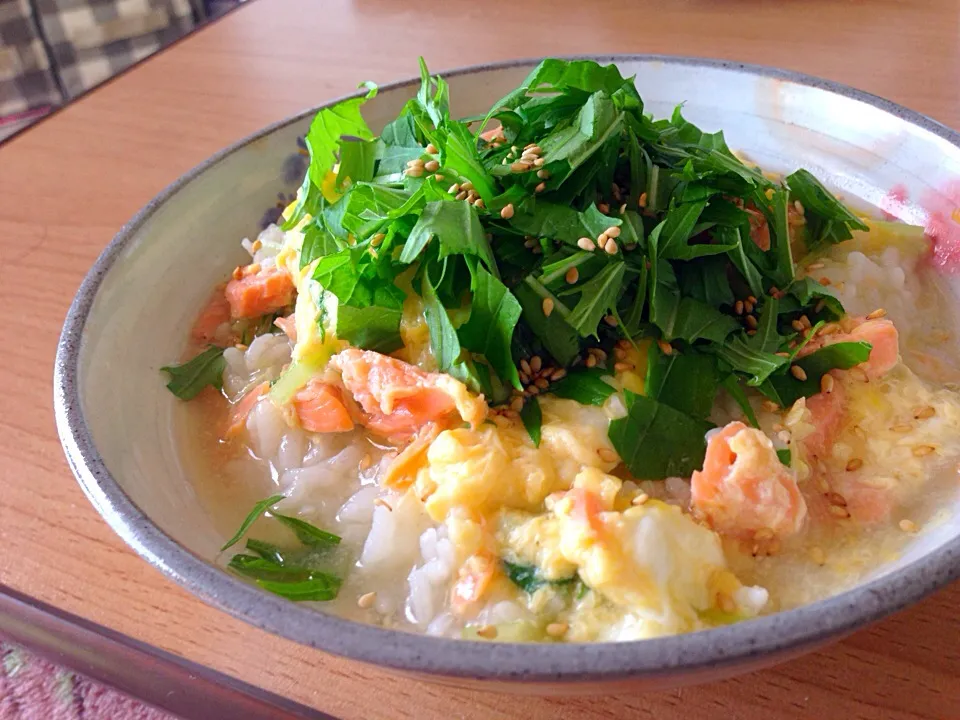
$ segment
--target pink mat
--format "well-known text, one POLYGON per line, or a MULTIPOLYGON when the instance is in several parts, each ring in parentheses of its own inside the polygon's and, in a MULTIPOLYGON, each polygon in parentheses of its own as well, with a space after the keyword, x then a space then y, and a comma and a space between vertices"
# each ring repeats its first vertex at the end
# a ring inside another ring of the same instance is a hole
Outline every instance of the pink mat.
POLYGON ((123 694, 46 661, 16 646, 0 643, 0 720, 174 720, 174 716, 147 706, 123 694))

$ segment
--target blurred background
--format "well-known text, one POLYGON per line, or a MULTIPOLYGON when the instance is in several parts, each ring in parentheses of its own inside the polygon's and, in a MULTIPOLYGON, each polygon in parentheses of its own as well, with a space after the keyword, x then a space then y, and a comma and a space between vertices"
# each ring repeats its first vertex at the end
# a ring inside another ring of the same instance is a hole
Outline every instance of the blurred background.
POLYGON ((188 33, 201 24, 217 17, 239 5, 245 0, 0 0, 0 140, 26 127, 64 103, 73 99, 188 33))

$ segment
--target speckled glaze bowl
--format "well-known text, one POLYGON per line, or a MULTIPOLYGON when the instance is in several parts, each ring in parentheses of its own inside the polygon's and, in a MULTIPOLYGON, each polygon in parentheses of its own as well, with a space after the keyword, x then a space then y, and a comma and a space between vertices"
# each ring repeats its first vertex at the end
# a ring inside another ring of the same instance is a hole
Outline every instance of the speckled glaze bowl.
MULTIPOLYGON (((834 639, 905 606, 960 576, 960 519, 923 534, 902 557, 853 590, 801 608, 716 629, 638 642, 584 645, 483 643, 425 637, 347 621, 266 593, 221 570, 211 562, 223 540, 200 505, 179 461, 170 426, 176 400, 165 388, 158 367, 179 355, 191 320, 214 283, 243 258, 238 241, 278 215, 272 208, 292 196, 301 178, 306 159, 297 146, 316 109, 311 109, 231 146, 170 185, 121 230, 87 275, 69 312, 58 349, 55 382, 56 419, 66 455, 88 498, 114 530, 149 562, 202 599, 260 628, 329 652, 447 682, 465 684, 498 681, 522 690, 577 692, 623 684, 646 688, 701 682, 775 663, 834 639)), ((686 117, 708 130, 724 129, 728 143, 768 169, 785 171, 806 166, 853 201, 880 207, 891 188, 900 187, 908 197, 893 211, 906 222, 924 223, 929 203, 947 202, 944 189, 960 175, 960 135, 923 116, 868 94, 796 73, 710 60, 644 56, 596 57, 619 65, 624 74, 634 74, 648 110, 661 117, 684 101, 686 117)), ((537 61, 522 61, 442 73, 449 80, 455 115, 477 115, 520 82, 537 61)), ((395 116, 419 83, 407 82, 385 87, 363 110, 374 130, 395 116)))

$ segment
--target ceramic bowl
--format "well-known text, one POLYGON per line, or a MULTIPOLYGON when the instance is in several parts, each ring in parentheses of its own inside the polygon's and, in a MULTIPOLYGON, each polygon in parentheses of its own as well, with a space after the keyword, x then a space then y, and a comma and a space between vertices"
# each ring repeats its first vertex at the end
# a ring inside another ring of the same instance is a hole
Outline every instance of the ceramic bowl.
MULTIPOLYGON (((264 592, 219 569, 212 561, 223 540, 200 505, 178 458, 170 423, 177 400, 166 390, 158 367, 181 353, 192 318, 213 285, 244 257, 238 240, 257 233, 266 211, 296 191, 305 165, 298 146, 316 109, 271 126, 223 151, 171 184, 121 230, 87 275, 69 312, 58 349, 55 383, 56 418, 65 453, 88 498, 114 530, 151 564, 207 602, 268 631, 329 652, 448 682, 512 681, 521 689, 583 692, 585 683, 628 683, 650 687, 704 681, 777 662, 838 637, 909 604, 960 575, 960 524, 955 521, 923 534, 902 557, 854 589, 804 607, 716 629, 638 642, 587 645, 482 643, 426 637, 347 621, 264 592)), ((929 203, 946 202, 945 189, 960 173, 960 135, 927 118, 863 92, 790 72, 717 61, 647 56, 596 57, 619 65, 625 75, 635 74, 648 111, 662 117, 683 101, 685 117, 708 130, 723 128, 729 144, 766 168, 784 171, 806 166, 852 202, 888 208, 906 222, 923 223, 929 203), (899 187, 908 199, 889 207, 888 192, 899 187)), ((523 61, 447 72, 456 115, 479 115, 524 78, 536 61, 523 61)), ((416 91, 417 82, 387 85, 363 110, 372 128, 380 129, 416 91)))

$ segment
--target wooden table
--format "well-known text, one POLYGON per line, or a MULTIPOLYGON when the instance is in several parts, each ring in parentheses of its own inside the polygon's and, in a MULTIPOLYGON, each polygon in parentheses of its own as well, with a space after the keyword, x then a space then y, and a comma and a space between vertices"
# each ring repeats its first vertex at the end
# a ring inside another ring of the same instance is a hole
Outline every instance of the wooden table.
POLYGON ((786 67, 848 83, 897 101, 955 127, 960 126, 960 4, 955 0, 903 2, 696 0, 652 1, 568 0, 475 3, 371 0, 260 0, 224 18, 88 95, 0 148, 0 304, 8 314, 0 378, 0 583, 56 607, 245 682, 343 718, 609 718, 618 717, 697 718, 832 717, 900 719, 960 717, 960 585, 954 585, 914 607, 821 652, 760 673, 702 687, 634 696, 546 699, 453 690, 414 682, 313 651, 253 629, 199 602, 144 563, 116 537, 85 500, 64 461, 55 432, 51 402, 51 376, 56 341, 66 309, 85 271, 120 226, 166 184, 217 150, 267 124, 330 97, 346 93, 364 79, 386 82, 413 74, 417 55, 423 53, 434 70, 493 60, 554 54, 641 52, 704 55, 786 67))

